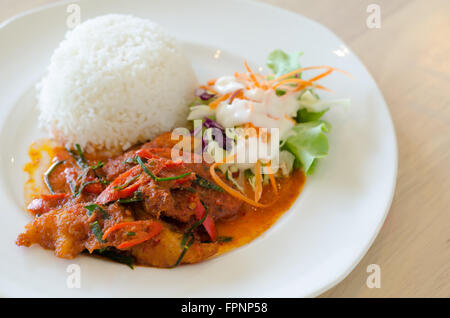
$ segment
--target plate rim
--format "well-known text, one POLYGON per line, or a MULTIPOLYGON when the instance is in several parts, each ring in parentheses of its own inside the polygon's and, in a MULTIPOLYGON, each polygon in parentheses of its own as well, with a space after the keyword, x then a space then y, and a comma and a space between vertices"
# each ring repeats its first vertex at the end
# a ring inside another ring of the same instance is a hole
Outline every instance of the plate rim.
MULTIPOLYGON (((368 251, 378 236, 384 224, 391 207, 394 199, 398 176, 398 146, 396 130, 389 107, 385 100, 384 96, 372 74, 356 53, 352 50, 350 46, 337 35, 334 31, 317 21, 301 14, 278 6, 267 3, 254 0, 232 0, 235 2, 245 2, 250 5, 257 6, 291 15, 300 17, 320 28, 324 29, 332 35, 348 48, 354 58, 363 68, 373 83, 377 94, 381 99, 379 104, 383 106, 387 112, 389 121, 388 125, 391 129, 392 133, 393 150, 393 166, 394 170, 390 182, 391 185, 390 194, 385 206, 383 216, 380 220, 374 233, 352 265, 350 266, 333 280, 315 291, 305 296, 294 295, 289 297, 316 297, 320 295, 334 287, 344 280, 356 267, 367 254, 368 251)), ((69 4, 79 3, 82 0, 60 0, 58 1, 46 4, 24 11, 4 20, 0 25, 0 32, 4 31, 6 27, 21 19, 45 10, 69 4)))

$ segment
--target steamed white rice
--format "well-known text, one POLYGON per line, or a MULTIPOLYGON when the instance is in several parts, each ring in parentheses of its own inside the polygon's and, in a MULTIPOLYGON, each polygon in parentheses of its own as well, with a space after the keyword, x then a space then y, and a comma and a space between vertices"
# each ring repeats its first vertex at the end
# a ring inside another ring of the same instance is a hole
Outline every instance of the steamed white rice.
POLYGON ((48 130, 52 136, 69 145, 79 143, 82 147, 102 149, 127 148, 134 144, 151 139, 163 132, 185 124, 189 102, 191 102, 197 82, 190 63, 182 53, 174 38, 158 25, 147 20, 125 15, 105 15, 84 22, 68 33, 53 54, 47 73, 38 86, 38 107, 40 111, 40 124, 48 130))

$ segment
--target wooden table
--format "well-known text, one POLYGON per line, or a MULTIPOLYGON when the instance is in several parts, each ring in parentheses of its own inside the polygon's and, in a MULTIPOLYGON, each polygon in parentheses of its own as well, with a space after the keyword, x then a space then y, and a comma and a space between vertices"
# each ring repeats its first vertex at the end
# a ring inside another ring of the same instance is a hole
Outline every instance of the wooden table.
MULTIPOLYGON (((385 225, 369 251, 360 263, 344 281, 321 296, 328 297, 450 297, 450 51, 450 0, 340 0, 317 0, 313 1, 293 0, 263 0, 269 3, 294 11, 320 22, 338 34, 361 59, 375 78, 388 104, 395 124, 399 149, 399 165, 397 187, 393 203, 385 225), (381 11, 381 29, 371 29, 366 26, 367 6, 372 3, 379 3, 381 11), (368 264, 378 264, 381 269, 381 288, 367 288, 366 281, 368 276, 367 269, 368 264)), ((0 22, 14 15, 54 0, 0 0, 0 22)))

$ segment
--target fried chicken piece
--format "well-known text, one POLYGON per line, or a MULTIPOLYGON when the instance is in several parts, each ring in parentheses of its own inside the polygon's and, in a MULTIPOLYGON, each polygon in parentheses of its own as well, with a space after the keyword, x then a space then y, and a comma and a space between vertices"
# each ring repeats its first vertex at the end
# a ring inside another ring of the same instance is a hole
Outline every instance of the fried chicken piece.
MULTIPOLYGON (((165 225, 158 236, 153 240, 148 241, 132 248, 131 252, 135 259, 137 264, 148 266, 161 267, 172 267, 177 261, 182 251, 180 244, 182 239, 183 234, 171 230, 165 225)), ((182 259, 181 264, 194 263, 200 262, 212 256, 218 252, 218 243, 204 243, 196 242, 191 245, 182 259)))

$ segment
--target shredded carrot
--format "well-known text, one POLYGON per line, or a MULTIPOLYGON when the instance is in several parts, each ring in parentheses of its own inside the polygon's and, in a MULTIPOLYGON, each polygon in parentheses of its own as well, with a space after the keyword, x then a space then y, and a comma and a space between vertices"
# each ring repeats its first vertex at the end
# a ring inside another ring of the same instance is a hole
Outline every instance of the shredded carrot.
POLYGON ((208 86, 203 85, 199 86, 199 87, 203 89, 211 92, 217 95, 219 93, 213 88, 208 86))
POLYGON ((259 82, 261 86, 261 87, 263 90, 267 90, 268 89, 270 85, 267 82, 265 76, 262 75, 258 73, 255 74, 255 75, 259 82))
POLYGON ((304 71, 310 70, 321 69, 327 69, 327 70, 331 69, 333 71, 337 71, 346 74, 346 75, 351 77, 351 74, 343 70, 329 66, 312 66, 310 67, 306 67, 295 70, 280 76, 279 77, 272 80, 268 81, 269 84, 274 83, 284 79, 288 78, 304 71))
MULTIPOLYGON (((267 144, 271 135, 271 133, 267 132, 267 131, 263 129, 259 131, 259 134, 261 141, 267 144)), ((268 117, 270 118, 269 115, 268 117)))
POLYGON ((266 80, 265 76, 263 76, 263 75, 259 73, 255 73, 256 78, 263 82, 266 80))
POLYGON ((222 101, 224 101, 230 97, 230 93, 228 93, 218 98, 209 104, 209 107, 212 109, 218 108, 217 107, 222 101))
POLYGON ((278 195, 278 190, 277 186, 273 172, 273 171, 270 164, 266 166, 266 167, 269 173, 269 178, 273 189, 276 195, 278 195))
POLYGON ((246 136, 250 137, 259 136, 259 128, 254 125, 253 123, 249 122, 248 122, 244 124, 244 131, 246 136))
POLYGON ((256 87, 260 88, 261 87, 259 83, 251 69, 249 67, 246 61, 244 61, 244 64, 246 69, 249 74, 250 78, 256 87))
POLYGON ((234 189, 229 186, 218 177, 215 171, 215 168, 221 163, 214 163, 214 164, 210 166, 210 173, 213 179, 218 185, 232 196, 241 200, 253 206, 258 207, 264 208, 270 206, 270 204, 262 204, 255 201, 245 196, 238 191, 234 189))
POLYGON ((287 78, 289 79, 284 79, 278 82, 274 85, 271 87, 274 89, 278 88, 279 86, 293 83, 294 84, 305 84, 310 86, 314 86, 314 84, 310 81, 305 80, 296 78, 287 78))
POLYGON ((207 81, 207 85, 211 86, 215 84, 216 80, 217 79, 210 79, 212 80, 207 81))
POLYGON ((257 161, 254 168, 255 168, 255 200, 257 203, 260 199, 262 194, 262 182, 261 165, 260 161, 257 161))
MULTIPOLYGON (((329 69, 323 73, 316 76, 310 79, 309 82, 311 82, 311 83, 320 79, 327 76, 333 72, 333 69, 331 68, 329 69)), ((322 86, 317 84, 313 84, 314 87, 326 90, 330 92, 333 91, 322 86)), ((297 92, 301 90, 307 86, 299 84, 297 87, 294 91, 295 92, 297 92)))
MULTIPOLYGON (((311 85, 315 88, 323 90, 328 92, 332 92, 332 90, 325 87, 321 85, 317 84, 316 84, 311 85)), ((300 91, 306 87, 307 86, 303 84, 299 84, 292 92, 296 92, 300 91)))
MULTIPOLYGON (((313 87, 327 91, 331 91, 331 90, 319 84, 312 83, 317 79, 314 78, 310 80, 306 80, 295 78, 291 78, 287 79, 284 79, 272 86, 273 90, 279 87, 280 86, 292 83, 300 84, 294 89, 294 92, 298 91, 302 89, 307 86, 313 86, 313 87)), ((321 74, 322 75, 326 73, 328 72, 321 74)))
MULTIPOLYGON (((216 175, 215 169, 218 165, 222 163, 218 162, 217 162, 210 166, 210 173, 214 181, 223 189, 231 195, 236 198, 240 199, 245 202, 253 206, 258 207, 264 208, 269 206, 274 203, 273 202, 268 204, 262 204, 255 201, 247 197, 236 190, 227 185, 224 181, 221 180, 217 174, 216 175)), ((236 157, 236 155, 233 155, 226 158, 224 163, 228 163, 236 157)))
POLYGON ((310 82, 316 81, 324 77, 325 77, 333 72, 333 70, 331 67, 330 69, 321 74, 316 76, 309 80, 312 81, 310 82))
POLYGON ((239 98, 243 97, 242 89, 239 89, 237 90, 231 95, 229 103, 231 104, 235 98, 239 98))
POLYGON ((274 83, 298 74, 304 71, 317 69, 321 69, 325 68, 328 69, 331 67, 327 66, 313 66, 309 67, 306 67, 297 69, 280 76, 272 80, 268 81, 270 83, 274 83))
POLYGON ((242 82, 246 82, 251 81, 251 80, 248 74, 235 72, 234 76, 235 76, 236 79, 242 82))
POLYGON ((252 124, 254 123, 248 122, 244 124, 244 128, 245 130, 249 128, 257 128, 252 124))
POLYGON ((295 125, 293 126, 297 125, 297 122, 286 114, 285 113, 284 118, 290 121, 295 125))

